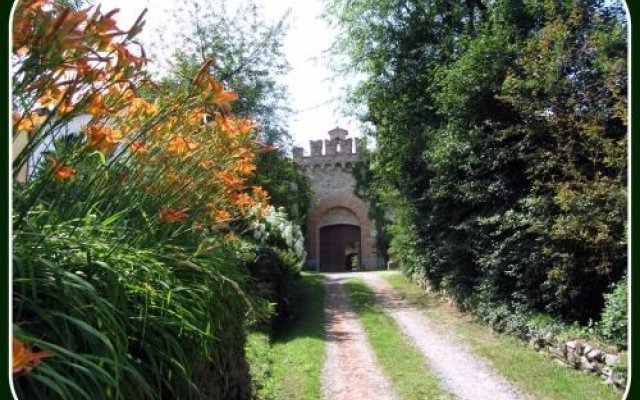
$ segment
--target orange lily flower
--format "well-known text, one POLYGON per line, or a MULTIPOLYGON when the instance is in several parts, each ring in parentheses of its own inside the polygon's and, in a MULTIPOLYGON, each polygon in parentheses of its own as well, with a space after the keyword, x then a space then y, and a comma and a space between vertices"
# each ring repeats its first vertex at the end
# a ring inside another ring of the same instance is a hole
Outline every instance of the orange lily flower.
POLYGON ((75 177, 77 173, 75 169, 69 166, 59 166, 59 165, 54 167, 53 172, 54 178, 59 181, 63 181, 75 177))
POLYGON ((77 171, 72 167, 59 164, 57 160, 53 159, 49 159, 52 164, 52 170, 53 178, 58 181, 62 181, 76 177, 77 171))
POLYGON ((210 215, 211 215, 212 220, 213 219, 217 222, 222 222, 229 221, 232 217, 232 215, 226 210, 217 208, 215 203, 208 203, 207 206, 211 211, 210 215))
POLYGON ((240 175, 251 175, 256 169, 256 167, 248 158, 244 157, 239 160, 238 161, 236 166, 237 170, 240 175))
POLYGON ((57 111, 60 113, 65 114, 70 112, 73 111, 74 107, 69 101, 63 101, 58 107, 57 111))
POLYGON ((98 93, 95 94, 95 95, 91 97, 89 104, 89 110, 88 108, 89 113, 90 113, 95 116, 103 114, 106 109, 106 107, 102 100, 102 96, 98 93))
POLYGON ((92 149, 94 149, 104 153, 110 151, 118 142, 122 137, 120 131, 112 129, 101 124, 94 124, 85 128, 85 133, 88 135, 89 139, 87 146, 92 149))
POLYGON ((54 86, 46 89, 44 94, 37 101, 44 107, 51 105, 55 106, 63 96, 64 93, 60 91, 57 87, 54 86))
POLYGON ((147 153, 148 149, 147 146, 144 142, 140 141, 133 141, 133 142, 129 144, 129 146, 131 150, 134 154, 142 154, 147 153))
POLYGON ((235 101, 238 97, 238 96, 235 92, 229 91, 222 91, 220 92, 215 94, 214 99, 214 103, 228 110, 230 109, 230 102, 235 101))
POLYGON ((217 121, 222 131, 226 134, 230 136, 243 135, 250 133, 256 126, 255 122, 249 119, 243 118, 237 118, 227 117, 225 118, 221 118, 217 121))
POLYGON ((224 184, 228 187, 235 187, 240 185, 244 183, 245 180, 236 176, 235 176, 230 173, 226 171, 224 171, 216 174, 219 179, 221 179, 224 184))
POLYGON ((12 357, 12 371, 13 375, 17 375, 27 373, 32 370, 33 367, 39 365, 41 359, 54 356, 54 354, 47 351, 37 352, 33 352, 21 341, 13 337, 12 342, 12 348, 13 352, 12 357))
POLYGON ((226 110, 230 110, 230 103, 238 98, 238 96, 235 92, 229 91, 225 91, 222 85, 211 76, 207 76, 207 91, 211 91, 214 93, 213 100, 214 103, 219 106, 226 110))
POLYGON ((207 159, 202 161, 198 164, 201 168, 205 169, 209 168, 213 163, 213 160, 211 159, 207 159))
POLYGON ((252 186, 252 191, 255 196, 259 199, 265 201, 269 199, 269 196, 267 191, 263 188, 259 186, 252 186))
POLYGON ((132 114, 136 113, 141 112, 148 115, 152 115, 158 111, 158 106, 154 104, 151 104, 142 98, 133 97, 127 111, 132 114))
POLYGON ((188 218, 188 209, 178 210, 171 208, 165 208, 159 211, 159 218, 169 223, 173 223, 180 222, 188 218))
POLYGON ((46 118, 45 116, 41 116, 34 112, 32 112, 27 116, 21 116, 17 113, 14 113, 12 117, 15 125, 17 122, 17 126, 15 128, 16 131, 31 131, 37 125, 41 124, 46 118))
POLYGON ((212 59, 208 58, 203 64, 200 68, 193 81, 193 85, 199 85, 203 76, 206 74, 209 67, 213 61, 212 59))
POLYGON ((237 206, 242 209, 247 209, 253 207, 256 203, 254 199, 246 193, 237 193, 234 199, 237 206))
POLYGON ((197 144, 185 138, 181 135, 178 135, 172 139, 169 143, 167 150, 171 153, 176 154, 183 154, 191 150, 195 150, 198 146, 197 144))

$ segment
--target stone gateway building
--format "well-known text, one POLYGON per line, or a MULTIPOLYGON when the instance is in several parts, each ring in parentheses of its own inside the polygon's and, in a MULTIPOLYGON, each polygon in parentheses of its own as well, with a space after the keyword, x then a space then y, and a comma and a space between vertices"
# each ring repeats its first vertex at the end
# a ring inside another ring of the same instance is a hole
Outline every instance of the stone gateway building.
POLYGON ((300 166, 310 179, 314 193, 307 219, 306 247, 308 255, 306 265, 310 268, 322 271, 344 271, 352 269, 377 269, 380 263, 376 246, 376 233, 373 221, 369 218, 367 204, 354 194, 355 180, 351 173, 364 145, 361 140, 348 138, 348 131, 338 128, 328 131, 329 139, 310 141, 311 155, 304 156, 302 147, 293 148, 293 160, 300 166))

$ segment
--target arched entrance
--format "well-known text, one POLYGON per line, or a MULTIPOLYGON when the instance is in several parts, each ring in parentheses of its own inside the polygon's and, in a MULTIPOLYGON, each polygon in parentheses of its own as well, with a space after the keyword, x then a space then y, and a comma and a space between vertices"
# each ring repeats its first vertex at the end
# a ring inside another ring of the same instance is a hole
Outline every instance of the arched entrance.
POLYGON ((348 271, 354 267, 359 267, 360 263, 360 246, 361 230, 359 226, 347 224, 336 224, 320 227, 320 271, 348 271))
MULTIPOLYGON (((338 225, 352 225, 360 229, 360 236, 358 240, 357 265, 364 270, 377 268, 377 260, 375 248, 375 240, 373 234, 373 225, 367 214, 367 205, 353 193, 338 192, 325 196, 311 208, 307 225, 307 266, 316 270, 323 270, 326 265, 322 263, 328 257, 322 257, 320 232, 323 227, 338 225)), ((345 265, 341 261, 338 265, 345 265)))

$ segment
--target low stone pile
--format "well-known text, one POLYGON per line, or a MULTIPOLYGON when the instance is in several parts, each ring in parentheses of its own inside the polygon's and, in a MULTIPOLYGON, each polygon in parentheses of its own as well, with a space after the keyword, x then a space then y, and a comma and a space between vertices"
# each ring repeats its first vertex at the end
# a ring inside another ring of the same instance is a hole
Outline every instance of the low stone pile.
POLYGON ((625 354, 614 354, 603 351, 594 347, 585 341, 579 339, 566 341, 557 339, 552 333, 548 333, 543 337, 536 337, 531 339, 530 344, 534 349, 547 352, 550 356, 571 367, 593 373, 599 374, 607 383, 615 386, 620 389, 624 390, 626 383, 626 369, 617 368, 625 361, 620 358, 625 354))

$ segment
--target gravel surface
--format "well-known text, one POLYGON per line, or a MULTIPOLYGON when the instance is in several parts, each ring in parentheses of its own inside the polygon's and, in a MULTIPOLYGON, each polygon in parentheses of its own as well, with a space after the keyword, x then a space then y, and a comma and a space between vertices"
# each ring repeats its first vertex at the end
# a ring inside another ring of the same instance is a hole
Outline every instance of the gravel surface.
MULTIPOLYGON (((425 356, 432 372, 439 377, 448 390, 462 400, 528 400, 531 398, 522 394, 501 377, 483 360, 472 353, 466 345, 455 338, 451 331, 437 325, 426 317, 421 311, 404 301, 382 277, 379 273, 369 272, 354 275, 366 282, 376 293, 376 299, 384 308, 387 313, 394 319, 416 346, 425 356)), ((362 399, 373 399, 377 397, 362 397, 362 399)))
POLYGON ((343 281, 353 276, 352 274, 326 274, 325 279, 325 294, 326 335, 327 339, 326 352, 327 356, 322 375, 324 394, 325 400, 393 400, 397 398, 393 391, 390 381, 380 369, 357 316, 350 307, 347 293, 343 281))

